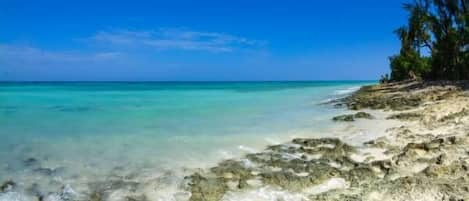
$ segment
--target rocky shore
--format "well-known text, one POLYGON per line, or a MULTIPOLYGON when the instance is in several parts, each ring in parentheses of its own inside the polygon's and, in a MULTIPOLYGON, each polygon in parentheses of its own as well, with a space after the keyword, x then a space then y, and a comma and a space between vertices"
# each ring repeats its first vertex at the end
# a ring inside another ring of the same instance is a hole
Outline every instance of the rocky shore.
MULTIPOLYGON (((350 96, 330 103, 336 107, 346 107, 354 112, 330 119, 338 124, 347 124, 356 121, 374 121, 376 117, 366 112, 370 109, 386 111, 388 121, 400 121, 398 126, 387 128, 385 135, 357 146, 339 138, 295 139, 288 143, 273 145, 258 153, 250 153, 240 158, 223 161, 209 169, 191 170, 181 183, 174 181, 172 173, 164 174, 156 179, 146 180, 147 174, 129 175, 111 174, 108 179, 87 184, 87 189, 75 189, 67 185, 58 186, 56 191, 43 190, 38 183, 31 186, 15 183, 14 178, 0 183, 0 201, 20 201, 27 200, 17 194, 19 186, 25 189, 27 195, 38 201, 151 201, 161 189, 177 192, 166 198, 158 200, 191 201, 267 200, 284 201, 328 200, 365 200, 370 201, 439 200, 456 201, 469 200, 469 83, 463 82, 405 82, 364 87, 350 96)), ((61 173, 61 169, 44 169, 36 158, 28 158, 22 163, 33 171, 54 178, 61 173)))
MULTIPOLYGON (((397 119, 403 122, 401 126, 389 128, 386 136, 367 142, 360 146, 353 146, 334 138, 306 139, 294 139, 289 143, 271 146, 262 152, 249 154, 240 159, 224 161, 207 171, 202 170, 189 177, 190 201, 207 201, 230 200, 233 194, 243 195, 261 189, 268 193, 280 191, 288 192, 282 200, 445 200, 452 201, 469 200, 469 98, 468 83, 432 82, 425 83, 409 81, 405 82, 364 87, 352 95, 334 103, 338 107, 344 106, 352 110, 372 109, 390 111, 389 119, 397 119)), ((354 114, 335 117, 334 121, 352 121, 356 118, 372 119, 371 115, 361 112, 354 114)))

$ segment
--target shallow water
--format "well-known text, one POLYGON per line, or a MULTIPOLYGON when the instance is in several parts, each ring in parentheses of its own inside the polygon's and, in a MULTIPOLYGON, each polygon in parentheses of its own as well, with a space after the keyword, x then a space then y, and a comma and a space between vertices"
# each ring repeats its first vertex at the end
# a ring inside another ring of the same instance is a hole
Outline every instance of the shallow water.
POLYGON ((163 200, 172 200, 175 194, 180 193, 182 197, 187 196, 180 189, 178 180, 194 168, 208 168, 223 159, 237 157, 244 153, 259 151, 269 144, 281 143, 296 137, 309 137, 332 136, 330 130, 334 125, 330 118, 345 111, 322 103, 328 100, 346 95, 361 86, 372 82, 263 82, 151 83, 0 83, 0 182, 11 178, 25 189, 33 183, 39 184, 44 191, 53 192, 67 184, 78 193, 88 191, 89 183, 106 179, 113 175, 134 175, 133 179, 138 181, 153 178, 163 178, 161 191, 154 192, 154 197, 163 200))

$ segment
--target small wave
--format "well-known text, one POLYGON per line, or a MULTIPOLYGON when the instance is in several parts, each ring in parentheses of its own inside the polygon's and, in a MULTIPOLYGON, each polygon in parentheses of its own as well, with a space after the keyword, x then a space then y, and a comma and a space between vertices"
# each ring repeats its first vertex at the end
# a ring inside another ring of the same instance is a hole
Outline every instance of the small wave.
POLYGON ((351 87, 346 89, 342 89, 336 90, 334 91, 334 95, 346 95, 354 92, 360 89, 360 86, 354 86, 356 87, 351 87))
POLYGON ((318 104, 330 104, 340 100, 340 99, 344 98, 348 95, 354 92, 359 90, 360 88, 360 86, 354 86, 356 87, 351 87, 344 89, 339 89, 334 91, 331 96, 334 96, 325 99, 319 102, 318 104))
POLYGON ((239 144, 238 149, 249 153, 256 153, 257 151, 256 149, 246 146, 242 145, 240 145, 239 144))
POLYGON ((30 201, 26 197, 16 192, 8 192, 4 193, 0 193, 0 201, 30 201))
POLYGON ((256 164, 251 161, 252 160, 246 159, 242 159, 241 162, 243 163, 244 167, 249 168, 253 168, 257 167, 256 164))
POLYGON ((264 138, 264 139, 268 144, 273 145, 281 144, 281 141, 277 140, 279 139, 268 138, 264 138))
POLYGON ((319 100, 319 104, 327 104, 332 103, 338 100, 339 99, 341 98, 327 98, 327 99, 320 101, 319 100))
POLYGON ((231 152, 223 150, 220 150, 219 153, 221 155, 222 159, 230 159, 236 156, 231 152))

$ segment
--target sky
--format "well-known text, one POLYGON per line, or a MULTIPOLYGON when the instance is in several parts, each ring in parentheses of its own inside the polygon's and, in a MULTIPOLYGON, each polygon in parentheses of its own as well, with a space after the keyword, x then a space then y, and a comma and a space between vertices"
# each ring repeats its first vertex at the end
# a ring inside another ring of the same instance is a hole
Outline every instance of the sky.
POLYGON ((405 23, 407 16, 402 7, 403 0, 330 0, 302 0, 278 1, 274 0, 192 1, 175 0, 167 1, 94 1, 82 0, 58 1, 0 0, 0 81, 206 81, 279 80, 375 80, 389 71, 388 57, 399 52, 399 42, 392 31, 405 23))

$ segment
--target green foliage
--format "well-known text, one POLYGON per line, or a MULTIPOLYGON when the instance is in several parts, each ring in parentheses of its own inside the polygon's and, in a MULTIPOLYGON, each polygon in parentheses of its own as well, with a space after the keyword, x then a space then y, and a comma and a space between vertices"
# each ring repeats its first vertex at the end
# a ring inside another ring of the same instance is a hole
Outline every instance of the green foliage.
POLYGON ((392 81, 397 81, 402 80, 419 78, 424 77, 430 72, 430 59, 427 57, 421 57, 417 52, 413 51, 409 51, 404 54, 397 55, 390 57, 391 73, 391 77, 392 81))
POLYGON ((388 83, 390 81, 389 74, 384 74, 386 75, 382 75, 379 81, 379 83, 384 84, 384 83, 388 83))
POLYGON ((441 79, 454 80, 469 79, 469 11, 467 7, 469 0, 417 0, 409 4, 404 4, 404 9, 408 10, 409 16, 407 26, 399 28, 396 33, 401 41, 401 49, 399 54, 390 58, 391 76, 391 80, 395 81, 418 77, 429 79, 441 79), (429 53, 422 57, 421 51, 429 53))

